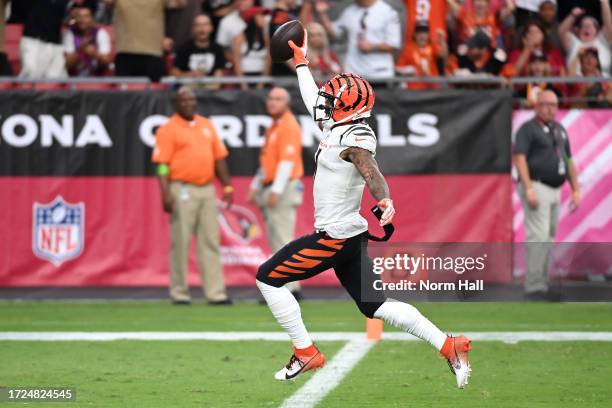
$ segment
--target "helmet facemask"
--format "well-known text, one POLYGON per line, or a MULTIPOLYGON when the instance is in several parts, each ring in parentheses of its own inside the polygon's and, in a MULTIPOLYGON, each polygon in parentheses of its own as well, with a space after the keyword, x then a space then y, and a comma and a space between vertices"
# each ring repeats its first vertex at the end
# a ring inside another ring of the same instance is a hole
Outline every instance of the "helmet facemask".
POLYGON ((344 85, 338 92, 337 95, 333 95, 325 91, 324 86, 319 90, 316 102, 314 108, 313 112, 314 120, 321 122, 327 121, 332 119, 334 111, 339 103, 341 103, 339 97, 345 87, 344 85))

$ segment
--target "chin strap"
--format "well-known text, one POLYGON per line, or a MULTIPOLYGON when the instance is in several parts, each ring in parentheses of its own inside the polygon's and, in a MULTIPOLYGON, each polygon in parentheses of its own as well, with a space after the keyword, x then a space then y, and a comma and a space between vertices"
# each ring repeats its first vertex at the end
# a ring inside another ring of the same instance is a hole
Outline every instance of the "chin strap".
MULTIPOLYGON (((388 224, 382 227, 385 233, 384 236, 380 237, 375 236, 367 232, 367 238, 372 241, 381 242, 388 241, 391 237, 395 230, 393 224, 388 224)), ((376 204, 371 210, 378 220, 380 220, 382 216, 383 212, 376 204)))

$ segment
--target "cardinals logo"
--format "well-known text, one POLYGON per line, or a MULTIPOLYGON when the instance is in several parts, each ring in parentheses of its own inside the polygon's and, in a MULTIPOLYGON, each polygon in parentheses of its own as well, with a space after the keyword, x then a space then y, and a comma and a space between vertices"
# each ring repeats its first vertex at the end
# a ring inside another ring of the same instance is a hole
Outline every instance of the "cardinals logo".
POLYGON ((218 203, 220 226, 226 236, 236 243, 247 243, 261 236, 262 232, 255 215, 252 211, 245 207, 234 204, 228 208, 220 200, 218 203))

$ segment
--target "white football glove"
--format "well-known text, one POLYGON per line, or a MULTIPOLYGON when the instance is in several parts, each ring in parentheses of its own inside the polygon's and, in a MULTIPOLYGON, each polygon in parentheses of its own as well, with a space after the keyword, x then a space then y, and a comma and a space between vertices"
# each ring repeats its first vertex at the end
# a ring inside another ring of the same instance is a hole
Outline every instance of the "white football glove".
POLYGON ((380 221, 380 226, 384 226, 388 224, 392 223, 395 213, 395 209, 393 205, 393 201, 389 198, 384 198, 378 202, 377 206, 383 211, 380 221))

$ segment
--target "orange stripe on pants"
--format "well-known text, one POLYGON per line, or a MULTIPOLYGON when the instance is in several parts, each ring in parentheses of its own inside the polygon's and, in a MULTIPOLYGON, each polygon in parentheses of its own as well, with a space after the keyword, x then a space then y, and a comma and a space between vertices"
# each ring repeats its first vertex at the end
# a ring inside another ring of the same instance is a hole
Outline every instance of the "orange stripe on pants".
POLYGON ((283 263, 288 266, 306 269, 312 268, 320 264, 323 261, 314 259, 304 258, 296 254, 295 253, 292 257, 292 258, 302 262, 300 262, 284 261, 283 263))
POLYGON ((305 256, 318 257, 330 257, 336 254, 336 252, 334 251, 320 250, 310 249, 306 248, 308 249, 303 249, 298 253, 305 256))
POLYGON ((346 240, 342 239, 340 240, 338 239, 320 239, 316 242, 318 243, 333 249, 340 250, 344 246, 340 244, 346 240))

